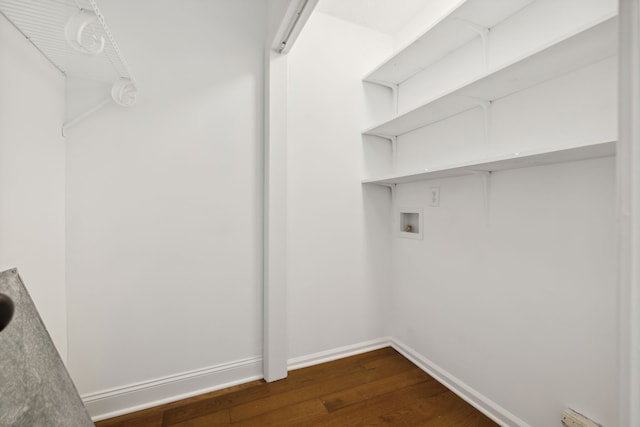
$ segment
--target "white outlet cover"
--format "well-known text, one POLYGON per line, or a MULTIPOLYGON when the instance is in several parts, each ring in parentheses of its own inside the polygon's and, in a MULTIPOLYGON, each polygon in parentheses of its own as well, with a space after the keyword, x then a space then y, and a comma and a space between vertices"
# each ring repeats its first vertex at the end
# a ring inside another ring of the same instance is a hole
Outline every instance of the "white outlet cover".
POLYGON ((429 206, 432 207, 439 207, 440 203, 440 188, 438 187, 432 187, 430 188, 429 199, 429 206))
POLYGON ((563 425, 567 427, 600 427, 600 425, 589 419, 580 413, 571 409, 566 409, 563 413, 561 420, 563 425))

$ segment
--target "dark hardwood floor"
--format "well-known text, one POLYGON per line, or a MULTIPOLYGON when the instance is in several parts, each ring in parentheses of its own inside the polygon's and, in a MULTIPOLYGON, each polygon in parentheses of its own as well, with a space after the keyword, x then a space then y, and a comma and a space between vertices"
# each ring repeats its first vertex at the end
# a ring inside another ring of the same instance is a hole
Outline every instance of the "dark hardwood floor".
POLYGON ((379 350, 290 372, 287 379, 271 383, 257 381, 96 423, 96 427, 199 427, 222 426, 419 426, 442 427, 446 426, 481 427, 497 425, 391 348, 379 350))

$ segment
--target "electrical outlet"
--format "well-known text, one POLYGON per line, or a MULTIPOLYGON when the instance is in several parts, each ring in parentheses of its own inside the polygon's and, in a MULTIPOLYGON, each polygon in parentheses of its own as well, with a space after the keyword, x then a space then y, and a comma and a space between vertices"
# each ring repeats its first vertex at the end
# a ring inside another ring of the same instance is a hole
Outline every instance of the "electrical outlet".
POLYGON ((439 207, 440 203, 440 188, 438 187, 431 187, 430 191, 429 200, 429 206, 434 207, 439 207))
POLYGON ((571 409, 566 409, 563 413, 561 420, 563 425, 567 427, 600 427, 600 425, 589 419, 583 415, 571 409))

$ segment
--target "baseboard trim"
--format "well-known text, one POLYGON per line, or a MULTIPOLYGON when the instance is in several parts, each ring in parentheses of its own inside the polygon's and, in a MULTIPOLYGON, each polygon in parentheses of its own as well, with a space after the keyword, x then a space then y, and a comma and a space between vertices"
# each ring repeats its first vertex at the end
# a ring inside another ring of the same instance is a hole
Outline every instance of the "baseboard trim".
POLYGON ((289 359, 287 364, 289 371, 303 368, 363 353, 391 346, 391 341, 389 337, 385 337, 377 339, 333 349, 299 357, 289 359))
POLYGON ((504 427, 532 427, 507 410, 468 385, 405 344, 393 338, 390 341, 391 346, 400 353, 434 378, 471 405, 500 425, 504 427))
POLYGON ((93 421, 98 421, 172 402, 263 378, 262 357, 254 357, 174 375, 99 392, 83 395, 82 399, 93 421))
MULTIPOLYGON (((262 357, 254 357, 140 383, 85 395, 81 398, 94 422, 172 402, 263 378, 262 357)), ((294 370, 340 359, 390 346, 460 397, 503 427, 532 427, 498 404, 463 382, 407 345, 392 337, 384 337, 373 340, 294 358, 288 360, 288 370, 294 370)))

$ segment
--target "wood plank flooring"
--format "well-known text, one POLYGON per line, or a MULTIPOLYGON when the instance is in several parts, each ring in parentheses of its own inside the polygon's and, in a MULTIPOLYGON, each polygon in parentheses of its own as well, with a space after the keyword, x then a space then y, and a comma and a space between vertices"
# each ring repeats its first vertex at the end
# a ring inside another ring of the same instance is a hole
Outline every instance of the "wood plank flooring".
POLYGON ((159 427, 264 426, 359 426, 489 427, 497 425, 414 365, 390 347, 290 372, 287 379, 271 383, 257 381, 96 423, 96 427, 159 427))

